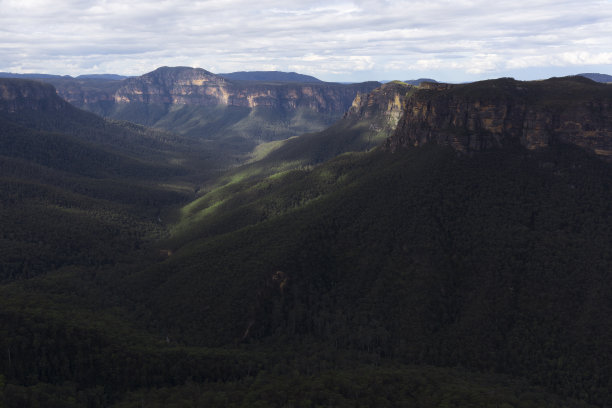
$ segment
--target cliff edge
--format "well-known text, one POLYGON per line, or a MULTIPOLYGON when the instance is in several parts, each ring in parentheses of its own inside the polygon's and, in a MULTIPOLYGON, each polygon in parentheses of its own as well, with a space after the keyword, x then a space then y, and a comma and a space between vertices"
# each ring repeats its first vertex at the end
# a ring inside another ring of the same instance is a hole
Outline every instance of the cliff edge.
POLYGON ((515 145, 520 145, 528 149, 542 148, 558 142, 575 144, 603 156, 612 156, 612 86, 595 82, 582 77, 566 77, 526 82, 506 78, 459 85, 441 84, 425 84, 406 101, 404 111, 393 136, 387 139, 384 146, 387 150, 394 151, 405 146, 417 146, 427 143, 451 146, 457 151, 468 153, 515 145))

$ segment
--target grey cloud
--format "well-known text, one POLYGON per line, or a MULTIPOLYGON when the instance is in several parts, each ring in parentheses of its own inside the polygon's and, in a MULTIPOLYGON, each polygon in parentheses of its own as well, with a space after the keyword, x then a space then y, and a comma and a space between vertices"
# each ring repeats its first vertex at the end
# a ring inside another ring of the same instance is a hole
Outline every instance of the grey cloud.
POLYGON ((39 0, 39 7, 23 7, 16 1, 0 0, 3 12, 0 16, 0 71, 15 67, 32 67, 42 72, 53 68, 58 73, 79 74, 95 70, 125 74, 139 74, 163 64, 168 65, 199 64, 208 70, 214 65, 218 71, 230 71, 237 68, 257 70, 264 66, 287 70, 291 67, 302 67, 315 76, 333 72, 350 79, 366 72, 381 80, 391 70, 435 70, 452 69, 461 77, 479 72, 487 75, 517 64, 543 64, 536 56, 547 55, 556 63, 576 64, 582 60, 607 61, 605 45, 612 43, 612 5, 610 1, 564 1, 532 0, 527 8, 519 2, 493 2, 481 0, 433 1, 397 1, 291 2, 266 0, 256 3, 241 0, 192 2, 183 0, 156 2, 135 1, 129 4, 117 0, 99 1, 48 2, 39 0), (68 67, 77 72, 65 72, 68 67))

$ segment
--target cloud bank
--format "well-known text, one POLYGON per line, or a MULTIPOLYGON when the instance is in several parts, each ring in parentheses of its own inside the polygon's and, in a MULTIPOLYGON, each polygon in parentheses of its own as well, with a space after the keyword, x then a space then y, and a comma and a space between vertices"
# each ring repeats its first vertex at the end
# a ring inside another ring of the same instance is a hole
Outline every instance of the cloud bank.
POLYGON ((139 75, 163 65, 174 66, 181 65, 201 67, 216 73, 244 70, 272 70, 293 71, 313 75, 325 80, 359 80, 408 79, 418 76, 428 76, 450 81, 472 80, 507 75, 522 77, 576 73, 592 70, 612 74, 612 0, 593 0, 569 1, 533 0, 529 2, 469 0, 441 1, 292 1, 261 0, 190 1, 48 0, 0 0, 0 71, 68 74, 103 73, 139 75))

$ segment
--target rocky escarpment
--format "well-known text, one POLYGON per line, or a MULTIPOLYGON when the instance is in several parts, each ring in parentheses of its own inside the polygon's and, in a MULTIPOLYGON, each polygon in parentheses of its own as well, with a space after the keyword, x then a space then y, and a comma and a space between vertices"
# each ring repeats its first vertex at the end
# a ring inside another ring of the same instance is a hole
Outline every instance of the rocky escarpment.
POLYGON ((388 136, 395 130, 399 121, 403 115, 408 98, 412 95, 417 88, 403 82, 395 81, 383 85, 366 94, 357 94, 351 106, 345 114, 343 119, 349 121, 366 123, 371 131, 378 133, 384 132, 388 136))
POLYGON ((23 110, 46 111, 59 111, 63 109, 68 105, 66 101, 57 96, 55 89, 52 85, 42 83, 30 80, 14 79, 0 79, 0 112, 9 113, 15 113, 23 110))
MULTIPOLYGON (((342 116, 350 106, 358 93, 366 94, 382 84, 375 82, 368 82, 356 84, 344 84, 321 82, 280 82, 252 81, 228 79, 199 68, 179 67, 161 67, 147 74, 122 80, 115 80, 103 78, 69 78, 62 77, 41 79, 54 85, 59 95, 72 104, 106 117, 125 119, 154 127, 171 109, 189 107, 208 109, 219 107, 258 108, 267 108, 288 123, 295 119, 300 122, 299 112, 308 112, 318 115, 312 126, 303 129, 304 132, 321 130, 321 121, 328 125, 342 116), (142 108, 150 105, 152 109, 142 108)), ((302 133, 293 131, 292 135, 302 133)), ((189 118, 183 118, 185 123, 189 118)))
POLYGON ((301 166, 308 166, 315 165, 347 152, 364 152, 379 146, 393 133, 404 111, 406 101, 416 88, 402 82, 394 82, 385 84, 366 94, 359 93, 355 98, 352 105, 340 120, 318 132, 303 134, 298 137, 292 138, 279 145, 255 166, 263 163, 272 168, 278 168, 278 163, 286 163, 290 167, 297 163, 301 166))
POLYGON ((358 92, 367 93, 381 84, 376 82, 348 85, 329 83, 286 83, 250 81, 232 81, 198 68, 176 67, 163 67, 145 75, 125 80, 120 88, 114 94, 115 103, 137 103, 209 106, 222 105, 254 108, 253 107, 263 106, 293 110, 305 108, 321 113, 343 113, 349 106, 358 92))
POLYGON ((226 90, 226 80, 203 69, 179 68, 162 67, 150 73, 137 77, 126 79, 114 95, 114 102, 119 103, 136 103, 173 104, 192 104, 206 106, 221 104, 227 104, 229 95, 226 90))
POLYGON ((521 145, 529 149, 541 148, 557 142, 571 143, 588 149, 600 155, 612 155, 612 86, 597 83, 581 77, 565 77, 542 81, 522 82, 507 78, 460 85, 427 84, 407 100, 403 115, 393 136, 386 141, 385 147, 392 151, 405 146, 417 146, 427 143, 449 145, 460 152, 476 152, 511 145, 521 145))
POLYGON ((57 78, 46 80, 55 86, 59 95, 74 105, 104 114, 111 112, 100 111, 98 105, 102 104, 107 110, 111 104, 120 105, 132 103, 162 105, 186 105, 208 107, 221 105, 252 108, 262 106, 292 111, 303 108, 319 113, 327 113, 341 115, 349 108, 358 92, 366 94, 381 84, 377 82, 368 82, 348 85, 335 83, 317 82, 302 83, 296 82, 274 82, 230 80, 200 68, 178 67, 161 67, 147 74, 122 80, 57 78))
POLYGON ((54 85, 59 95, 72 104, 79 107, 86 108, 98 104, 106 105, 107 106, 115 102, 115 93, 124 81, 118 79, 96 78, 89 78, 85 77, 81 78, 65 78, 56 78, 44 79, 44 81, 54 85))

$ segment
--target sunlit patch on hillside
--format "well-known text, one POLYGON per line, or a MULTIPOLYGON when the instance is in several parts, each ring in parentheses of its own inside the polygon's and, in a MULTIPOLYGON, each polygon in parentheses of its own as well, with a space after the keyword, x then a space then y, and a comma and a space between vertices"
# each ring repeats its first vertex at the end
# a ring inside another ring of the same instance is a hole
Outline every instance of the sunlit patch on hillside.
POLYGON ((284 144, 286 140, 290 140, 295 138, 298 136, 294 136, 290 138, 285 140, 267 142, 261 143, 251 152, 249 160, 245 163, 252 163, 260 160, 266 157, 268 154, 277 149, 284 144))

